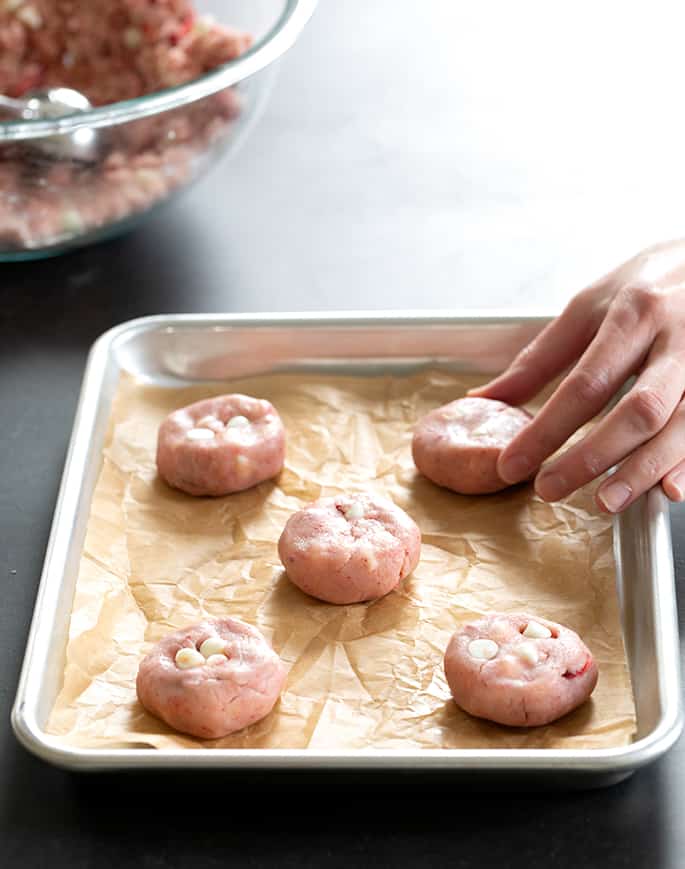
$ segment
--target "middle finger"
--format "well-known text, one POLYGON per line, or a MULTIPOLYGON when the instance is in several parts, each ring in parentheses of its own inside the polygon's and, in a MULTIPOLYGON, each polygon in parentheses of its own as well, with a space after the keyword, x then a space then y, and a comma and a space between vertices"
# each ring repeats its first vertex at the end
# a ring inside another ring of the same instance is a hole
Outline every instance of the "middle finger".
POLYGON ((600 412, 641 362, 651 337, 646 324, 638 322, 631 335, 610 311, 590 345, 575 367, 559 386, 532 421, 504 450, 498 462, 498 473, 507 483, 516 483, 528 477, 581 426, 600 412))
POLYGON ((639 377, 633 387, 581 442, 576 444, 541 470, 535 482, 536 491, 544 500, 551 501, 563 498, 623 459, 641 445, 650 440, 664 428, 681 399, 685 386, 685 377, 681 361, 655 346, 643 373, 639 377))

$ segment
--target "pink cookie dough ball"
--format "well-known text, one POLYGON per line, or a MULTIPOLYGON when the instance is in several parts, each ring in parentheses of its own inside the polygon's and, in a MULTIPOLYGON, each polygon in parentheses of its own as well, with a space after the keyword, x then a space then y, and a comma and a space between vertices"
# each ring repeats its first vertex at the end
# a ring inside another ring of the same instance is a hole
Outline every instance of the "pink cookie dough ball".
POLYGON ((472 715, 509 726, 528 727, 549 724, 581 705, 589 698, 597 683, 598 671, 590 651, 575 632, 551 621, 526 614, 507 614, 495 613, 467 625, 451 637, 444 658, 445 675, 454 700, 459 706, 472 715))
POLYGON ((143 660, 139 667, 136 684, 137 695, 142 705, 151 713, 177 730, 200 738, 217 739, 239 730, 262 719, 272 710, 282 690, 286 674, 284 665, 257 629, 237 619, 229 617, 203 621, 198 624, 175 632, 162 639, 143 660))
POLYGON ((290 580, 304 592, 326 602, 337 604, 350 604, 379 598, 389 593, 415 568, 419 560, 421 537, 418 526, 405 512, 390 501, 372 495, 354 494, 320 499, 291 516, 282 532, 278 545, 279 555, 290 580))
POLYGON ((239 394, 230 394, 200 401, 175 411, 164 420, 159 429, 156 460, 159 474, 168 484, 189 494, 199 496, 220 496, 248 489, 279 474, 283 465, 285 454, 285 434, 282 422, 271 402, 239 394))
POLYGON ((484 494, 498 491, 508 486, 497 473, 496 465, 501 452, 528 423, 532 417, 525 410, 491 399, 467 397, 453 401, 430 412, 419 420, 414 429, 412 452, 415 465, 421 473, 434 483, 462 494, 484 494))

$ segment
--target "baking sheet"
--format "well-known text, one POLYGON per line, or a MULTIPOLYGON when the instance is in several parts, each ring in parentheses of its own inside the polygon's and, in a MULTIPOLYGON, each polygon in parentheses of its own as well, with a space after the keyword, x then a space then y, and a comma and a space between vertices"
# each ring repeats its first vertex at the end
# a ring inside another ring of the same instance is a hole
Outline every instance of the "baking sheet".
POLYGON ((480 379, 431 370, 408 377, 338 377, 330 375, 273 375, 186 389, 161 389, 123 376, 115 399, 100 478, 94 494, 69 631, 64 681, 47 728, 67 745, 102 746, 355 749, 460 748, 603 748, 628 744, 635 730, 635 716, 621 635, 615 587, 610 519, 597 514, 587 489, 559 505, 544 505, 527 485, 496 495, 468 499, 439 489, 415 473, 409 450, 412 423, 430 408, 458 396, 480 379), (471 719, 451 702, 442 671, 442 653, 454 628, 478 614, 493 608, 536 612, 575 628, 589 644, 600 666, 600 682, 591 702, 552 726, 525 731, 471 719), (133 688, 139 660, 162 635, 199 619, 228 613, 242 617, 261 629, 290 668, 286 689, 273 713, 256 725, 223 740, 203 741, 177 734, 141 709, 133 688), (416 519, 423 532, 422 559, 415 573, 395 592, 378 602, 338 608, 311 599, 287 582, 276 553, 276 541, 289 514, 320 495, 366 488, 390 497, 416 519), (229 391, 242 391, 270 399, 281 412, 289 437, 286 466, 279 480, 225 499, 195 499, 167 488, 155 475, 154 456, 157 425, 169 411, 192 400, 229 391))

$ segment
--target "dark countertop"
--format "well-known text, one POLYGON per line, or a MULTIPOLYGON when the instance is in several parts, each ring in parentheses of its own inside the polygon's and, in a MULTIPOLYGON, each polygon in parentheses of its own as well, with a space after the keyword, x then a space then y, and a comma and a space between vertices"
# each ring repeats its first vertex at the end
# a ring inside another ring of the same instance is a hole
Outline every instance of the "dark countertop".
MULTIPOLYGON (((0 741, 0 858, 6 866, 285 866, 424 865, 523 867, 681 867, 685 859, 685 744, 682 740, 666 757, 611 789, 584 793, 530 794, 477 793, 448 779, 358 777, 208 776, 73 775, 51 768, 20 749, 9 728, 10 714, 86 355, 94 339, 110 326, 140 315, 171 312, 538 306, 557 309, 582 282, 649 241, 677 233, 678 183, 662 189, 655 180, 668 156, 661 144, 660 161, 650 159, 649 141, 665 142, 669 118, 653 115, 648 137, 622 135, 632 107, 617 85, 642 87, 625 63, 618 77, 610 60, 656 43, 649 31, 660 22, 626 18, 610 41, 602 40, 601 27, 616 24, 595 9, 592 32, 583 28, 583 3, 570 20, 545 20, 544 3, 534 13, 549 39, 536 43, 528 22, 496 2, 501 27, 491 28, 492 11, 429 2, 423 7, 378 1, 323 5, 295 50, 286 58, 265 116, 240 156, 218 168, 185 197, 126 238, 48 262, 0 267, 0 441, 3 604, 0 608, 0 741), (583 36, 583 64, 576 78, 566 76, 575 27, 583 36), (596 146, 584 147, 591 128, 596 146), (633 219, 625 219, 627 193, 633 219)), ((685 510, 672 510, 677 579, 685 575, 685 510)), ((654 63, 638 65, 640 74, 669 78, 669 54, 662 42, 654 63)), ((667 140, 682 153, 679 128, 667 140)))

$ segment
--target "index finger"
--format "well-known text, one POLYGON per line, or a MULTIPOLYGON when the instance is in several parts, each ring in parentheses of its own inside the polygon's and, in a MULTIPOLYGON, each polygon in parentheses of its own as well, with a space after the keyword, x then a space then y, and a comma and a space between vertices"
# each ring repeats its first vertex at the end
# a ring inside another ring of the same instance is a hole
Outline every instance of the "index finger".
POLYGON ((593 287, 591 291, 585 291, 574 297, 561 314, 544 328, 516 357, 503 373, 488 383, 468 391, 468 395, 500 400, 513 405, 518 405, 527 401, 580 357, 596 333, 606 312, 594 302, 597 289, 593 287))
POLYGON ((532 421, 503 451, 499 458, 497 471, 507 483, 515 483, 527 478, 579 428, 599 413, 642 361, 649 344, 650 328, 646 321, 631 321, 633 332, 626 330, 626 325, 615 309, 611 309, 598 332, 576 366, 562 382, 532 421))

